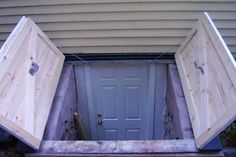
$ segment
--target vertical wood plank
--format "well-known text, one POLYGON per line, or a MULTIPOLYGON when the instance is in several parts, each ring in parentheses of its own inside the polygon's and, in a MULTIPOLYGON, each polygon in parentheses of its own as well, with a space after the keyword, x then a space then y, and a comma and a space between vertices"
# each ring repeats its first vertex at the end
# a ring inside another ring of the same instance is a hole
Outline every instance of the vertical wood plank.
POLYGON ((204 128, 208 127, 209 123, 209 108, 207 104, 208 104, 207 88, 208 84, 207 79, 207 75, 208 71, 207 66, 207 62, 205 46, 206 41, 205 38, 205 34, 203 33, 206 33, 201 22, 198 22, 197 27, 198 35, 197 33, 198 41, 198 46, 200 53, 196 54, 197 57, 195 67, 199 69, 198 74, 199 72, 199 77, 200 85, 199 92, 200 102, 199 106, 200 110, 199 111, 203 113, 201 119, 205 121, 205 123, 200 123, 201 126, 200 127, 204 128))
MULTIPOLYGON (((28 129, 30 133, 34 134, 34 129, 35 121, 34 123, 35 117, 34 118, 35 112, 35 76, 33 76, 28 73, 27 72, 26 80, 27 78, 27 83, 26 100, 26 117, 25 115, 26 126, 25 124, 27 131, 28 129)), ((31 28, 29 44, 29 51, 27 59, 27 60, 29 71, 32 65, 30 64, 36 63, 37 45, 37 33, 35 29, 33 28, 31 28)))

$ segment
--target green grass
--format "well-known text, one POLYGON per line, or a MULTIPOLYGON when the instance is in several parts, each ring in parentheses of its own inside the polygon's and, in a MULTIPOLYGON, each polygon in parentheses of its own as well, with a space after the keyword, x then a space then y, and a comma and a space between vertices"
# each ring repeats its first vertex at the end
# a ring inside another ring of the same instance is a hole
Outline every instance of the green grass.
POLYGON ((232 146, 236 146, 236 121, 233 123, 226 129, 221 133, 220 137, 222 145, 225 146, 231 147, 232 146))

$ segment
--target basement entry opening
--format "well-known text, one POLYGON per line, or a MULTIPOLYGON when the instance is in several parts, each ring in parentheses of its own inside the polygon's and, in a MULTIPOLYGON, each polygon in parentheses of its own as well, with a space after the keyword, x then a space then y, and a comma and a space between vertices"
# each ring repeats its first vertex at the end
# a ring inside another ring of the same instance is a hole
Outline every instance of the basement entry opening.
POLYGON ((78 99, 79 100, 78 106, 81 111, 80 115, 85 118, 88 125, 84 127, 87 139, 96 140, 137 140, 160 139, 164 139, 164 133, 165 100, 166 86, 167 64, 157 64, 146 61, 107 61, 103 62, 96 62, 75 66, 75 73, 77 88, 80 92, 78 92, 78 99), (87 100, 83 98, 85 96, 87 100))
MULTIPOLYGON (((177 68, 173 60, 102 60, 104 61, 73 62, 65 63, 63 70, 61 78, 68 74, 69 69, 71 69, 70 75, 74 75, 70 80, 71 84, 67 87, 70 91, 64 91, 66 97, 71 100, 67 108, 72 108, 71 112, 63 109, 65 107, 58 107, 62 115, 57 119, 54 113, 54 106, 59 104, 55 99, 46 129, 44 140, 154 140, 183 139, 193 139, 192 131, 186 104, 177 68), (78 132, 73 116, 74 111, 79 112, 80 123, 81 127, 78 132), (56 128, 52 123, 57 123, 57 130, 65 130, 57 135, 51 133, 51 129, 56 128), (73 90, 73 86, 77 86, 74 94, 70 94, 73 90), (178 95, 177 101, 175 97, 177 89, 178 95), (67 113, 66 116, 64 112, 70 113, 70 117, 67 113), (75 98, 71 98, 70 95, 74 95, 75 98), (75 136, 76 132, 78 136, 75 136), (74 103, 75 105, 70 105, 74 103), (56 122, 51 122, 53 120, 56 122)), ((63 84, 63 79, 60 79, 58 92, 62 93, 59 87, 63 84)))

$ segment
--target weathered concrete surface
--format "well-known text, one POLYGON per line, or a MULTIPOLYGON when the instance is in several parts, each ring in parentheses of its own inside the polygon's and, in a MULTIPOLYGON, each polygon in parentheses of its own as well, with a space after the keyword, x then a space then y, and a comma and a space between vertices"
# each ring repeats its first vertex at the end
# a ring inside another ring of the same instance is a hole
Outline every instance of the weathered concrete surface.
POLYGON ((128 153, 163 153, 184 152, 198 152, 198 151, 195 145, 195 141, 190 139, 186 139, 188 140, 148 140, 142 141, 144 140, 134 141, 44 141, 41 146, 39 153, 69 153, 67 154, 74 153, 128 153))
POLYGON ((198 151, 195 145, 195 141, 191 139, 187 139, 185 140, 167 140, 133 141, 44 141, 41 148, 37 154, 27 154, 26 157, 45 156, 103 156, 157 156, 155 157, 162 156, 179 156, 177 157, 184 156, 196 156, 200 157, 204 156, 211 157, 221 157, 223 156, 222 152, 205 152, 203 153, 198 151))
POLYGON ((160 153, 144 154, 30 154, 25 156, 28 157, 223 157, 223 153, 219 152, 220 153, 172 153, 164 154, 160 153))
POLYGON ((177 137, 181 139, 193 139, 193 134, 190 121, 186 103, 183 91, 182 86, 178 72, 177 68, 175 64, 168 64, 167 86, 166 103, 168 111, 171 113, 172 118, 173 122, 173 126, 175 137, 177 137))
MULTIPOLYGON (((66 129, 71 121, 73 121, 73 114, 76 109, 77 98, 75 80, 73 66, 71 65, 65 65, 63 68, 61 75, 53 102, 52 108, 51 109, 49 118, 47 123, 46 128, 44 135, 44 140, 60 140, 63 135, 64 130, 66 129)), ((75 133, 76 135, 76 132, 72 132, 75 133)))
POLYGON ((225 157, 236 157, 236 148, 234 147, 226 147, 228 148, 224 148, 223 150, 225 157))

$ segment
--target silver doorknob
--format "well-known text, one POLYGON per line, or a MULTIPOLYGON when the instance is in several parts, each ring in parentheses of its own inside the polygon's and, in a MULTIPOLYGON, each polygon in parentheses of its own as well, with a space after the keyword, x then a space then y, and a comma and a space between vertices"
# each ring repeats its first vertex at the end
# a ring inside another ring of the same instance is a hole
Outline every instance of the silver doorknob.
POLYGON ((102 123, 102 120, 97 120, 97 125, 102 125, 103 121, 102 123))
POLYGON ((103 116, 102 115, 101 112, 98 112, 97 115, 99 117, 103 116))

